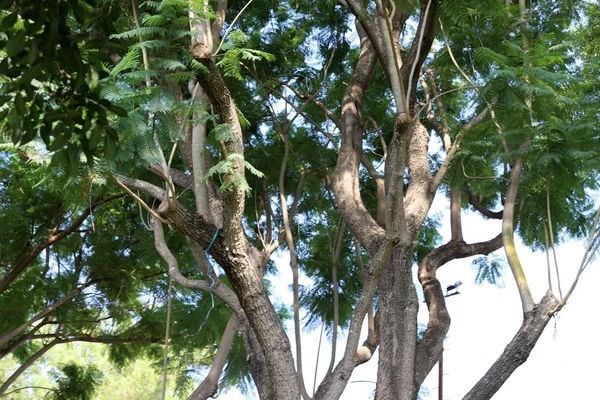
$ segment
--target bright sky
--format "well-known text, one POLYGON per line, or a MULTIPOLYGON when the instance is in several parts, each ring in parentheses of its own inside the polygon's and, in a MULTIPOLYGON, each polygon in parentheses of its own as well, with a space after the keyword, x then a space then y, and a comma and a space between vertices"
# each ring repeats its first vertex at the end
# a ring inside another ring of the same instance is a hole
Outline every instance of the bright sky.
MULTIPOLYGON (((579 399, 593 399, 598 390, 593 386, 598 377, 600 354, 597 333, 600 329, 600 320, 589 314, 592 306, 598 304, 597 287, 600 281, 600 272, 597 261, 586 269, 575 292, 558 317, 550 321, 527 362, 517 370, 495 396, 495 400, 541 399, 550 400, 579 399)), ((444 362, 444 400, 460 400, 498 357, 517 331, 522 321, 520 301, 510 270, 507 266, 504 275, 505 288, 498 288, 485 284, 479 286, 474 284, 475 273, 471 267, 471 258, 448 263, 437 272, 443 287, 461 280, 460 294, 446 299, 452 322, 445 345, 444 362)), ((535 299, 539 301, 547 289, 546 254, 533 252, 520 245, 518 251, 535 299)), ((370 362, 356 368, 341 400, 369 399, 375 387, 377 360, 376 355, 370 362)), ((572 282, 584 251, 584 243, 568 242, 558 247, 557 254, 564 294, 572 282)), ((495 237, 500 231, 500 221, 486 221, 473 213, 463 214, 464 239, 469 243, 495 237)), ((312 390, 320 330, 303 334, 303 366, 309 394, 312 390)), ((275 283, 274 300, 291 303, 291 293, 287 290, 292 279, 289 265, 283 259, 280 263, 281 278, 275 283)), ((330 345, 324 337, 321 346, 317 386, 327 369, 331 352, 330 345)), ((438 369, 436 365, 425 382, 430 394, 423 399, 438 399, 438 369)), ((443 196, 437 196, 431 212, 448 210, 448 204, 443 196)), ((247 399, 239 393, 230 392, 221 396, 230 400, 247 399)), ((422 304, 418 322, 427 323, 427 307, 422 304)), ((338 345, 338 362, 345 344, 345 336, 341 335, 338 345)), ((449 221, 443 221, 442 233, 446 240, 449 236, 449 221)), ((293 327, 291 323, 287 326, 289 336, 293 339, 293 327)))

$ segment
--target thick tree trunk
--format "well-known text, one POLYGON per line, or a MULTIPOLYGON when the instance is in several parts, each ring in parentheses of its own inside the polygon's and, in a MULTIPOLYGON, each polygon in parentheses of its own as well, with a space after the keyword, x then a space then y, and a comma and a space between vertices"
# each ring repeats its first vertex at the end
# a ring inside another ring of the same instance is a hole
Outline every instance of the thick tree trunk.
POLYGON ((466 395, 462 400, 485 400, 490 399, 502 386, 516 369, 526 361, 546 326, 552 317, 558 301, 549 290, 539 303, 536 305, 531 313, 526 314, 522 325, 515 336, 507 346, 502 354, 486 373, 466 395))
MULTIPOLYGON (((289 340, 278 316, 266 292, 263 282, 262 258, 257 249, 253 248, 246 238, 243 225, 245 198, 245 192, 235 185, 243 177, 245 169, 243 161, 238 158, 233 161, 233 168, 224 176, 225 184, 230 186, 223 193, 224 216, 223 231, 225 249, 227 253, 228 265, 222 265, 255 333, 264 353, 274 398, 295 400, 299 397, 297 379, 289 340)), ((208 70, 207 74, 199 73, 197 79, 223 122, 230 125, 232 136, 223 143, 228 153, 243 156, 244 150, 242 139, 242 132, 237 112, 230 93, 214 61, 206 56, 198 46, 193 46, 191 52, 208 70)))
POLYGON ((378 310, 381 316, 379 334, 379 366, 378 370, 376 400, 414 400, 414 364, 416 344, 418 303, 411 270, 412 258, 412 248, 407 246, 394 249, 389 261, 386 265, 379 283, 379 306, 378 310))

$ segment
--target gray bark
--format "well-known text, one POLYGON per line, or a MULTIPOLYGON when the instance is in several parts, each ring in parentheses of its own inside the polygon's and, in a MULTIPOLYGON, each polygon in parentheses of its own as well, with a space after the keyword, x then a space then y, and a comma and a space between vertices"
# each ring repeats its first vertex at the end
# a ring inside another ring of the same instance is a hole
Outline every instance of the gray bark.
POLYGON ((522 324, 518 331, 501 355, 482 378, 477 383, 465 396, 462 400, 488 400, 498 391, 516 369, 526 361, 546 326, 554 314, 553 313, 559 302, 549 290, 539 303, 535 306, 533 311, 525 316, 522 324))

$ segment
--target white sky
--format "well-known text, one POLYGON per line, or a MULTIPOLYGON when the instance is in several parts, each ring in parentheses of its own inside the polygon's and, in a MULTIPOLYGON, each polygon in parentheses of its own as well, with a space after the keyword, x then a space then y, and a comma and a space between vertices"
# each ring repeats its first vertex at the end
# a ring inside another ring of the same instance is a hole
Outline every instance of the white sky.
MULTIPOLYGON (((495 400, 541 399, 549 400, 584 399, 598 399, 594 385, 599 373, 600 347, 596 337, 600 327, 600 322, 591 309, 598 304, 597 287, 600 281, 600 273, 597 261, 586 269, 575 292, 557 319, 551 320, 527 362, 517 370, 495 396, 495 400)), ((443 287, 459 280, 463 282, 459 295, 447 298, 447 305, 453 321, 445 343, 444 364, 444 400, 457 400, 463 397, 498 357, 517 331, 522 321, 522 313, 519 297, 508 266, 504 275, 505 288, 498 288, 485 284, 479 286, 474 284, 475 273, 471 267, 471 258, 448 263, 437 272, 443 287)), ((533 253, 522 245, 517 247, 535 299, 539 301, 547 289, 546 257, 542 252, 533 253)), ((375 387, 377 364, 377 353, 370 362, 356 368, 341 400, 369 399, 375 387)), ((584 251, 584 243, 568 242, 558 247, 557 252, 564 294, 572 282, 584 251)), ((464 239, 469 243, 495 237, 500 231, 500 221, 485 221, 474 213, 463 214, 464 239)), ((320 330, 303 334, 303 365, 307 389, 311 394, 320 330)), ((288 290, 291 279, 289 264, 282 260, 280 264, 281 277, 274 284, 274 299, 291 304, 291 294, 288 290)), ((329 363, 331 347, 324 337, 321 347, 317 385, 321 380, 329 363)), ((436 365, 424 383, 430 392, 424 399, 438 399, 438 369, 436 365)), ((431 212, 448 210, 447 199, 438 194, 431 212)), ((241 394, 232 391, 220 396, 230 400, 246 399, 241 394)), ((427 308, 422 302, 419 314, 419 322, 427 322, 427 308)), ((342 333, 338 343, 338 362, 345 344, 345 337, 342 333)), ((443 221, 442 233, 445 240, 450 236, 448 221, 443 221)), ((288 323, 288 334, 293 341, 293 325, 288 323)))

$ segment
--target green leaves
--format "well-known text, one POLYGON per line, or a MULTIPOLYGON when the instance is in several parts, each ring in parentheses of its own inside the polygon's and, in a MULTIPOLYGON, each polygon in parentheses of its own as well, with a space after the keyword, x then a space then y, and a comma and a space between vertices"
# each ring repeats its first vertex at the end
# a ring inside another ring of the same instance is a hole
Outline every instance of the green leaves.
MULTIPOLYGON (((96 2, 92 0, 73 2, 61 0, 50 0, 41 5, 37 2, 22 0, 17 2, 19 6, 8 10, 0 24, 5 40, 0 41, 0 49, 6 56, 0 62, 0 74, 4 78, 0 88, 1 102, 5 104, 0 112, 0 126, 3 131, 10 134, 13 143, 23 145, 40 136, 48 149, 61 149, 55 158, 55 163, 65 163, 73 169, 79 161, 79 154, 85 154, 88 162, 92 162, 94 156, 106 155, 103 145, 90 146, 87 137, 92 131, 99 133, 110 130, 110 113, 124 114, 120 108, 100 101, 99 80, 105 75, 103 65, 108 59, 104 53, 98 51, 98 44, 78 32, 87 31, 94 20, 96 2)), ((107 135, 106 141, 115 141, 114 135, 107 135)))
POLYGON ((500 288, 504 286, 503 275, 503 271, 506 266, 502 258, 495 254, 492 254, 486 257, 477 257, 472 262, 472 267, 476 272, 475 283, 480 285, 485 282, 500 288))
POLYGON ((222 48, 225 52, 224 57, 216 64, 223 69, 224 75, 241 81, 244 79, 242 72, 243 61, 248 61, 253 62, 263 60, 271 62, 275 60, 274 56, 268 52, 241 47, 246 44, 246 36, 240 31, 234 31, 228 36, 229 43, 223 44, 222 48))
POLYGON ((256 169, 251 164, 244 160, 244 155, 233 153, 221 161, 211 168, 209 170, 203 179, 215 178, 217 175, 222 176, 222 182, 220 190, 225 191, 229 191, 240 190, 244 191, 247 195, 251 195, 251 189, 246 179, 242 169, 242 166, 250 171, 251 173, 260 178, 264 177, 264 174, 256 169))
POLYGON ((91 400, 98 387, 102 382, 103 375, 94 364, 83 366, 76 364, 69 364, 61 366, 60 373, 56 373, 56 380, 58 387, 56 391, 52 393, 51 398, 55 400, 91 400))

